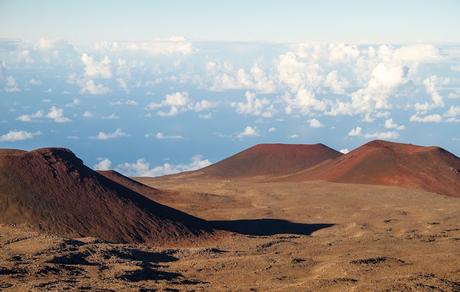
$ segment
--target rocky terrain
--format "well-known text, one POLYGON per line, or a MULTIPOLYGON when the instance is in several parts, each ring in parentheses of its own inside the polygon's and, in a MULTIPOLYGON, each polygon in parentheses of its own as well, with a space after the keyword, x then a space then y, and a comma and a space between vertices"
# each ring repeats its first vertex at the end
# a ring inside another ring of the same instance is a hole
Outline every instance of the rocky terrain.
MULTIPOLYGON (((375 141, 346 154, 306 163, 308 169, 299 170, 283 166, 275 176, 252 167, 247 176, 228 176, 212 175, 205 170, 155 178, 128 178, 114 171, 95 172, 88 168, 68 150, 52 148, 30 151, 4 150, 0 151, 0 220, 0 290, 11 291, 216 291, 460 291, 460 200, 455 196, 456 186, 444 189, 422 190, 442 182, 456 183, 455 169, 458 158, 442 149, 375 141), (414 183, 393 183, 397 177, 414 183), (450 171, 455 175, 442 177, 444 171, 450 171)), ((260 166, 269 167, 264 155, 283 146, 263 146, 262 154, 250 152, 260 166)), ((243 167, 231 161, 219 165, 220 173, 243 167)), ((282 154, 293 159, 299 155, 282 154)))
POLYGON ((209 290, 304 291, 458 291, 460 287, 460 220, 458 199, 425 192, 394 187, 308 182, 299 184, 283 183, 226 182, 214 180, 191 180, 179 185, 174 180, 146 179, 144 183, 153 183, 161 189, 175 190, 175 201, 184 201, 174 207, 217 223, 226 222, 226 228, 239 232, 216 240, 197 244, 156 247, 144 244, 113 244, 94 238, 65 238, 25 230, 16 226, 3 225, 0 230, 0 287, 6 291, 30 290, 45 291, 79 290, 84 291, 147 291, 151 290, 176 291, 209 290))

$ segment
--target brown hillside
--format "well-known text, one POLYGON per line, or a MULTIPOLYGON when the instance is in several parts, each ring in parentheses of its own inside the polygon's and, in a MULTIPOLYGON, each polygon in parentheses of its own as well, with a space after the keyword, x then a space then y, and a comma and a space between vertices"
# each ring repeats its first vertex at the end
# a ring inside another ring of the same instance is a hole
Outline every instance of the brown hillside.
POLYGON ((144 242, 157 244, 190 240, 212 231, 207 222, 171 208, 157 203, 101 175, 87 167, 69 150, 61 148, 45 148, 27 152, 16 150, 0 150, 0 223, 9 224, 24 224, 38 230, 69 237, 82 236, 91 236, 114 242, 144 242))
POLYGON ((96 172, 115 182, 140 194, 141 194, 153 200, 158 199, 164 199, 170 196, 164 191, 159 190, 153 187, 148 186, 144 184, 129 177, 125 176, 114 170, 99 170, 96 172))
POLYGON ((341 153, 322 144, 260 144, 252 147, 198 171, 208 176, 225 177, 241 177, 281 175, 296 172, 303 169, 311 167, 323 161, 341 156, 341 153))
POLYGON ((391 185, 422 189, 437 193, 460 197, 460 159, 451 153, 439 147, 427 147, 376 140, 368 143, 344 155, 333 160, 327 161, 316 166, 282 178, 282 180, 294 181, 321 180, 336 182, 364 184, 391 185))

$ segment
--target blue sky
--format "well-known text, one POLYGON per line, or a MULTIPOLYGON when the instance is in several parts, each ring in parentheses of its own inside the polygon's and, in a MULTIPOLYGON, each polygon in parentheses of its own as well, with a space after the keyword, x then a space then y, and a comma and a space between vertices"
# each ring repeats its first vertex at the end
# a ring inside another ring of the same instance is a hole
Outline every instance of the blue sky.
POLYGON ((158 175, 202 167, 258 143, 324 143, 344 153, 374 138, 426 145, 438 145, 460 155, 460 39, 457 1, 354 1, 323 1, 319 4, 307 1, 234 1, 224 4, 214 1, 77 1, 0 1, 0 147, 28 149, 49 146, 69 147, 90 166, 101 169, 114 168, 128 175, 158 175))
POLYGON ((393 43, 410 42, 460 42, 460 21, 458 15, 460 8, 460 2, 453 0, 399 1, 395 0, 379 1, 360 0, 342 1, 316 1, 294 0, 286 1, 258 0, 216 1, 210 0, 182 1, 175 0, 155 1, 88 1, 26 1, 22 0, 4 1, 0 2, 0 35, 7 37, 16 37, 30 39, 37 39, 44 36, 80 42, 95 41, 103 39, 116 40, 145 40, 158 37, 164 38, 173 35, 179 35, 197 41, 257 41, 280 42, 318 41, 329 42, 389 42, 393 43))

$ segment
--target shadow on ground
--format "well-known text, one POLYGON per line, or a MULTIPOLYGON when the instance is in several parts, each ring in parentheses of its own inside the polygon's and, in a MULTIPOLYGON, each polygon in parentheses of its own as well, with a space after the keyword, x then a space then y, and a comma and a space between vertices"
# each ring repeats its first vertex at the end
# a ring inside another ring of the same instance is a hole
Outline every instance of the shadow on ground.
POLYGON ((335 224, 312 224, 296 223, 280 219, 246 219, 226 221, 210 221, 214 228, 252 236, 267 236, 279 234, 309 235, 315 231, 333 226, 335 224))
POLYGON ((179 259, 175 257, 168 251, 164 252, 156 252, 146 251, 138 249, 132 248, 123 248, 121 249, 115 249, 104 251, 104 258, 108 259, 112 257, 118 257, 116 258, 132 261, 139 261, 143 263, 162 263, 173 262, 179 259))
POLYGON ((172 283, 179 284, 198 284, 203 282, 193 279, 186 279, 181 273, 165 271, 166 266, 162 264, 176 261, 179 259, 172 255, 172 251, 158 252, 153 252, 141 250, 133 248, 125 248, 121 249, 113 249, 105 252, 104 256, 107 260, 113 257, 124 260, 138 262, 138 269, 134 270, 126 271, 123 273, 116 276, 117 279, 131 282, 148 281, 156 281, 165 280, 172 283))

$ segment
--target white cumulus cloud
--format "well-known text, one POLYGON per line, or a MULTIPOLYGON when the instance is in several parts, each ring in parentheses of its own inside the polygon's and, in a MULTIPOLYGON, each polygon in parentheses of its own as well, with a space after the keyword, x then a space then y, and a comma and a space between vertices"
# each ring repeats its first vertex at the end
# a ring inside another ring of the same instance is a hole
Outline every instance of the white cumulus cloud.
POLYGON ((350 152, 350 150, 346 148, 342 149, 341 149, 338 151, 344 154, 346 154, 350 152))
POLYGON ((106 56, 100 61, 99 62, 95 61, 93 57, 85 53, 81 56, 81 60, 85 67, 84 66, 85 76, 86 76, 90 78, 98 78, 109 79, 112 77, 112 73, 110 65, 111 61, 108 56, 106 56))
POLYGON ((302 87, 298 90, 294 96, 288 93, 287 93, 282 97, 286 103, 285 112, 290 115, 294 110, 298 110, 302 113, 307 114, 313 111, 319 111, 321 112, 326 110, 326 103, 316 97, 314 93, 302 87))
POLYGON ((17 117, 17 120, 24 122, 31 122, 36 119, 39 119, 44 117, 44 114, 42 110, 40 110, 36 112, 31 114, 24 114, 17 117))
POLYGON ((158 140, 174 140, 183 139, 183 137, 179 135, 167 135, 162 132, 158 132, 155 134, 146 134, 145 137, 148 138, 153 136, 154 137, 158 140))
POLYGON ((69 122, 72 120, 64 116, 63 109, 59 108, 55 106, 52 106, 46 116, 47 118, 51 119, 55 122, 58 123, 62 123, 69 122))
POLYGON ((119 138, 129 136, 128 134, 124 132, 121 128, 117 128, 114 132, 104 132, 100 131, 94 138, 98 140, 106 140, 119 138))
POLYGON ((444 115, 445 116, 449 118, 456 118, 454 117, 460 116, 460 106, 450 106, 450 107, 444 115))
POLYGON ((441 115, 437 114, 421 115, 418 112, 410 117, 410 121, 412 122, 427 123, 438 123, 442 122, 443 119, 441 115))
POLYGON ((423 83, 427 92, 430 96, 432 100, 433 104, 432 106, 435 107, 442 107, 444 106, 444 102, 443 98, 439 93, 437 88, 439 84, 440 81, 437 76, 433 75, 424 80, 423 83))
POLYGON ((96 170, 110 170, 112 165, 112 162, 107 158, 97 158, 98 162, 92 167, 96 170))
POLYGON ((194 155, 192 158, 190 163, 184 164, 176 164, 166 163, 159 165, 151 167, 149 162, 148 162, 143 158, 139 159, 132 163, 124 163, 117 166, 116 170, 128 176, 147 176, 152 177, 165 175, 194 170, 202 168, 207 166, 211 164, 211 163, 208 159, 204 159, 202 155, 194 155))
POLYGON ((308 123, 311 128, 320 128, 325 126, 317 119, 313 118, 313 119, 308 120, 308 123))
POLYGON ((266 118, 272 117, 275 111, 274 107, 271 103, 267 98, 257 98, 255 93, 248 91, 245 94, 245 102, 234 102, 230 105, 235 108, 238 113, 242 114, 246 114, 250 115, 259 116, 266 118))
POLYGON ((398 132, 392 131, 385 131, 387 132, 383 132, 369 133, 364 135, 365 138, 370 139, 385 139, 383 140, 390 139, 398 139, 400 135, 398 132))
POLYGON ((207 77, 206 83, 210 83, 208 86, 210 90, 217 91, 222 91, 236 89, 245 89, 265 93, 272 93, 275 89, 275 83, 260 66, 256 63, 248 70, 242 68, 236 69, 230 62, 221 62, 209 61, 205 66, 207 77))
POLYGON ((138 102, 134 101, 136 100, 127 99, 125 100, 117 100, 109 103, 112 105, 117 106, 127 105, 128 106, 134 106, 138 105, 138 102))
POLYGON ((353 128, 353 129, 349 131, 348 136, 349 136, 353 137, 360 136, 364 133, 362 133, 362 128, 358 126, 359 127, 353 128))
POLYGON ((207 100, 201 100, 197 102, 192 101, 189 96, 188 92, 182 91, 184 92, 177 92, 165 95, 165 98, 158 103, 152 102, 148 104, 145 108, 147 111, 158 110, 157 113, 160 116, 172 116, 189 111, 201 112, 212 108, 216 106, 215 104, 207 100))
POLYGON ((345 94, 345 89, 349 86, 349 82, 346 79, 339 76, 337 71, 336 70, 329 72, 326 78, 324 84, 327 87, 335 94, 345 94))
POLYGON ((95 115, 90 111, 85 111, 82 115, 82 117, 87 118, 91 118, 95 115))
POLYGON ((194 49, 192 43, 183 37, 171 37, 167 39, 158 39, 150 41, 144 41, 134 42, 130 41, 122 42, 118 41, 112 42, 98 42, 95 46, 97 50, 116 52, 143 52, 155 56, 162 55, 166 56, 177 55, 187 55, 193 53, 194 49))
POLYGON ((403 125, 399 125, 393 121, 393 118, 392 120, 391 118, 386 120, 384 125, 386 129, 390 129, 403 130, 405 129, 405 126, 403 125))
POLYGON ((0 135, 0 142, 13 142, 27 140, 33 139, 35 135, 36 136, 41 134, 41 132, 36 132, 34 133, 21 130, 12 130, 7 133, 0 135))
POLYGON ((10 76, 9 75, 6 79, 6 84, 4 88, 5 91, 8 92, 17 92, 21 91, 14 77, 10 76))
POLYGON ((41 84, 43 83, 39 80, 34 78, 33 78, 29 80, 29 84, 36 86, 40 85, 41 84))
POLYGON ((352 129, 348 134, 348 136, 353 137, 362 137, 368 139, 397 139, 401 136, 398 132, 394 131, 379 132, 369 133, 364 133, 361 127, 357 127, 352 129))
POLYGON ((250 137, 259 136, 259 135, 258 131, 256 127, 246 126, 243 131, 237 134, 237 138, 241 139, 246 137, 250 137))
POLYGON ((93 80, 86 80, 81 83, 81 88, 80 92, 83 93, 87 93, 93 95, 102 95, 107 93, 111 90, 110 89, 102 84, 98 83, 97 83, 93 80))

